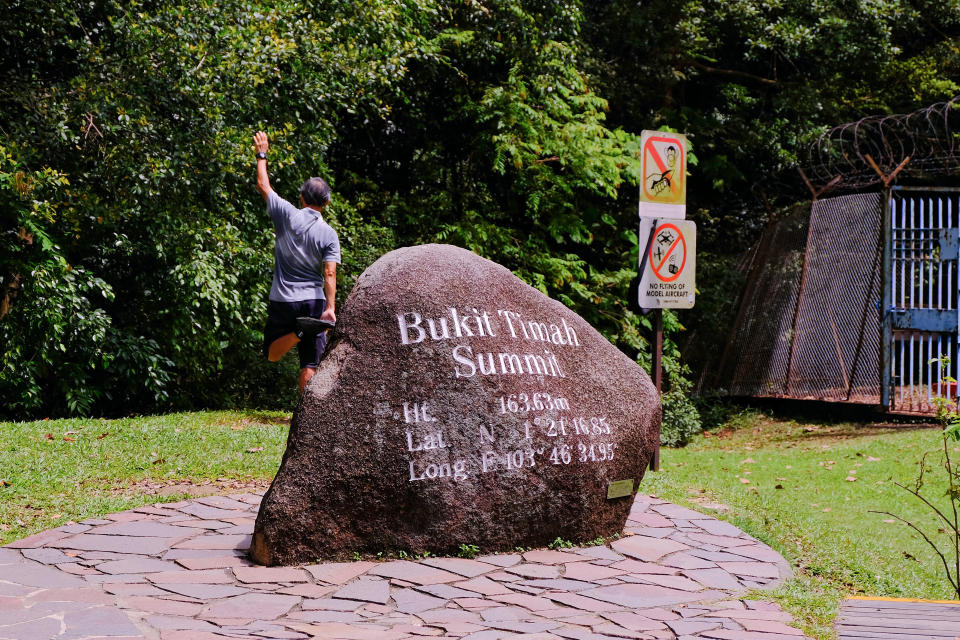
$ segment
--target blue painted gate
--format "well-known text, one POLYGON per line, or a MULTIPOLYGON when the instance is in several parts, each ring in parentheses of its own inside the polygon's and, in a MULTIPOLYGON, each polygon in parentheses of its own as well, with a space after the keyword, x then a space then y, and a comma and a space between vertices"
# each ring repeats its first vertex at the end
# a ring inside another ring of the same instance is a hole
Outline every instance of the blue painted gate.
POLYGON ((958 250, 960 246, 960 189, 941 188, 893 187, 887 191, 884 209, 884 279, 882 288, 881 387, 881 404, 892 412, 934 414, 939 402, 956 400, 958 371, 960 364, 957 335, 960 310, 958 306, 958 250))

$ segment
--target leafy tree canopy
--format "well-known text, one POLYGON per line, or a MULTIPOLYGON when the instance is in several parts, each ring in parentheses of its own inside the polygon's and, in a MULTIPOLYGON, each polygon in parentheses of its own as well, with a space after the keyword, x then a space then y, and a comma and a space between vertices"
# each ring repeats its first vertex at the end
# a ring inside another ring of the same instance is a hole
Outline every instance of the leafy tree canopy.
MULTIPOLYGON (((228 0, 184 4, 146 1, 92 3, 12 0, 0 27, 5 63, 0 70, 0 386, 5 417, 138 413, 204 406, 289 405, 294 363, 279 371, 258 358, 272 260, 272 231, 253 185, 251 134, 263 128, 271 137, 270 169, 274 187, 289 198, 309 175, 327 176, 335 192, 328 216, 340 234, 345 256, 340 291, 345 294, 364 267, 396 246, 435 241, 455 243, 506 265, 527 282, 574 308, 624 350, 647 365, 649 323, 629 305, 637 257, 635 212, 641 129, 666 128, 687 132, 693 144, 689 215, 701 225, 700 260, 708 272, 749 240, 764 221, 766 206, 804 196, 781 179, 803 145, 825 126, 873 112, 909 110, 958 92, 960 3, 922 0, 734 0, 559 2, 551 0, 378 0, 371 2, 332 0, 319 7, 289 0, 228 0)), ((679 319, 667 313, 667 372, 674 389, 686 388, 678 351, 679 319)), ((711 313, 725 298, 700 296, 698 314, 711 313)))

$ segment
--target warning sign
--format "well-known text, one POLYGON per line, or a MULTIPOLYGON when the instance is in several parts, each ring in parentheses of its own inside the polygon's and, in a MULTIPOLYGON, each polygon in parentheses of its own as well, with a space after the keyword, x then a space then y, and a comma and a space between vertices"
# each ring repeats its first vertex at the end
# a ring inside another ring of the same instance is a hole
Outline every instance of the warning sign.
POLYGON ((681 219, 685 218, 686 184, 686 140, 683 135, 669 132, 643 130, 641 137, 642 158, 641 169, 643 180, 640 189, 640 217, 653 216, 661 218, 681 219))
POLYGON ((639 306, 646 309, 665 308, 693 308, 695 299, 695 259, 696 227, 694 222, 683 220, 660 220, 649 218, 641 220, 639 238, 642 250, 639 268, 640 272, 640 284, 638 294, 639 306))
POLYGON ((686 170, 685 137, 679 134, 644 130, 641 137, 642 153, 642 174, 644 178, 641 193, 641 199, 650 202, 673 204, 685 204, 685 176, 686 170))

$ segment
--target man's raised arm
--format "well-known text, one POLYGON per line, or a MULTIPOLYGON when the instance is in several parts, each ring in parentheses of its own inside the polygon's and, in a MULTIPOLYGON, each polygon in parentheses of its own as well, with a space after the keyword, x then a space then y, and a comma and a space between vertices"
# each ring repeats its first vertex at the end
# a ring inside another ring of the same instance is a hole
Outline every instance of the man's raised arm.
POLYGON ((266 201, 269 194, 272 190, 269 180, 266 163, 266 157, 269 147, 269 143, 266 133, 262 131, 258 131, 254 136, 254 141, 257 154, 257 187, 266 201))

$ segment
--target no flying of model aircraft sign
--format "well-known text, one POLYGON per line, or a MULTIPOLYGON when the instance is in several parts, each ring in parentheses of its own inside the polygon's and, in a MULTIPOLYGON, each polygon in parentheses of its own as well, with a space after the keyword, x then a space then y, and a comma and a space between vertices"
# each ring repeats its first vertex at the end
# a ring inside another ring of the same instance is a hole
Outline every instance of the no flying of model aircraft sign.
POLYGON ((696 225, 693 221, 680 220, 643 218, 640 223, 639 236, 642 249, 639 268, 640 280, 638 291, 638 305, 645 310, 662 308, 681 309, 693 308, 695 299, 695 279, 696 225))
POLYGON ((643 130, 641 137, 641 146, 642 150, 641 171, 643 179, 640 188, 639 216, 644 217, 651 217, 677 219, 685 219, 686 185, 686 138, 681 134, 659 131, 643 130))

